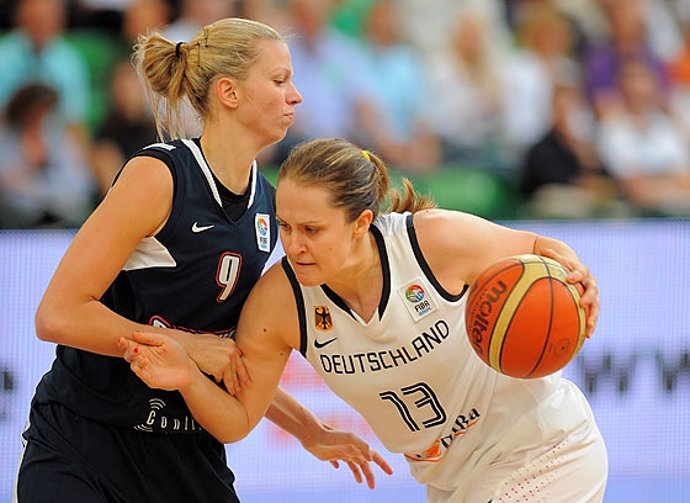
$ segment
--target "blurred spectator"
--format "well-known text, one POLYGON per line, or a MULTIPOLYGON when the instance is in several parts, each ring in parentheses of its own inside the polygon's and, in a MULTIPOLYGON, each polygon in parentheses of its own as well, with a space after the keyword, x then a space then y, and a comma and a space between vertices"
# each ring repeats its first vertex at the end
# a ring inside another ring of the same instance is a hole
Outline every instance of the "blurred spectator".
POLYGON ((643 0, 602 0, 609 24, 610 33, 609 39, 602 44, 592 48, 585 57, 586 78, 588 94, 594 105, 595 112, 599 118, 620 105, 620 97, 616 80, 622 60, 632 58, 643 58, 656 74, 659 82, 659 100, 662 105, 666 104, 669 79, 664 63, 649 46, 647 35, 647 23, 643 0))
POLYGON ((442 141, 442 158, 445 163, 461 163, 484 167, 502 164, 499 146, 501 101, 501 52, 492 38, 491 24, 483 11, 472 7, 455 12, 456 22, 450 33, 447 46, 429 58, 428 67, 431 100, 427 101, 433 129, 442 141))
POLYGON ((682 126, 686 138, 690 141, 690 20, 683 22, 684 45, 683 49, 678 56, 669 66, 669 71, 671 80, 671 84, 668 109, 678 123, 682 126))
POLYGON ((129 4, 132 0, 78 0, 75 2, 81 6, 81 8, 95 10, 123 11, 129 4))
POLYGON ((671 8, 672 6, 673 11, 681 24, 685 24, 690 22, 690 0, 670 0, 671 8))
POLYGON ((532 216, 555 218, 585 218, 610 214, 617 195, 615 184, 607 174, 596 149, 594 119, 583 91, 579 73, 570 68, 565 68, 555 86, 552 102, 553 126, 541 139, 528 150, 521 173, 520 188, 532 216))
POLYGON ((104 195, 110 187, 115 174, 123 165, 126 159, 139 149, 157 140, 157 134, 151 111, 142 86, 134 68, 129 60, 123 60, 116 65, 111 80, 110 90, 112 102, 112 108, 103 125, 95 137, 91 159, 93 170, 96 176, 100 194, 104 195))
POLYGON ((604 38, 607 28, 607 24, 599 5, 599 0, 503 0, 508 24, 514 33, 518 32, 521 18, 524 11, 537 9, 543 7, 550 9, 556 9, 565 16, 571 24, 574 38, 574 50, 579 58, 589 43, 594 40, 599 41, 604 38))
MULTIPOLYGON (((605 42, 610 33, 610 28, 606 13, 610 4, 619 0, 503 0, 512 26, 515 26, 515 19, 521 7, 527 4, 550 3, 567 16, 574 24, 578 39, 578 55, 582 54, 579 50, 598 45, 605 42)), ((682 44, 682 38, 674 14, 674 9, 668 0, 641 0, 640 5, 645 20, 646 36, 650 47, 655 54, 663 60, 667 61, 677 56, 682 44)))
POLYGON ((683 35, 675 9, 671 6, 669 0, 642 0, 644 12, 643 16, 646 22, 646 29, 649 46, 653 53, 665 63, 672 61, 678 57, 683 47, 683 35))
POLYGON ((670 78, 675 86, 679 84, 686 87, 690 87, 690 22, 683 25, 684 41, 683 49, 673 61, 669 65, 670 78))
POLYGON ((553 86, 565 61, 574 60, 574 43, 575 39, 571 22, 559 11, 548 2, 528 2, 519 12, 516 37, 518 46, 507 59, 504 65, 502 88, 503 136, 511 155, 520 158, 528 147, 537 141, 547 132, 552 121, 551 115, 553 86))
POLYGON ((372 117, 372 86, 367 74, 362 52, 354 42, 330 26, 330 3, 319 0, 287 0, 287 18, 294 35, 289 41, 295 75, 293 81, 305 98, 295 115, 295 122, 288 132, 286 139, 279 144, 276 161, 280 161, 292 145, 306 139, 318 137, 338 137, 357 142, 368 148, 372 146, 369 136, 363 129, 364 123, 370 123, 365 117, 372 117))
POLYGON ((15 27, 0 40, 0 106, 5 107, 13 93, 23 85, 32 82, 42 82, 53 87, 57 92, 59 99, 59 115, 69 125, 70 130, 86 149, 87 136, 85 123, 89 98, 89 76, 87 67, 80 55, 63 37, 66 24, 66 0, 19 0, 16 7, 15 27))
POLYGON ((341 32, 355 38, 363 37, 366 30, 367 19, 369 18, 372 6, 376 0, 332 0, 334 9, 331 24, 341 32))
POLYGON ((370 132, 373 140, 373 147, 389 164, 406 171, 427 172, 436 168, 439 162, 439 147, 437 139, 430 127, 426 111, 428 107, 428 88, 425 69, 413 48, 401 40, 399 33, 399 21, 396 0, 373 0, 364 28, 365 52, 366 73, 372 82, 375 113, 366 129, 370 132))
POLYGON ((0 133, 0 225, 7 227, 59 226, 68 227, 80 225, 93 208, 93 183, 89 169, 76 143, 66 131, 63 122, 55 120, 55 112, 59 106, 59 96, 54 89, 41 83, 30 83, 18 89, 11 98, 5 110, 5 120, 0 133))
POLYGON ((490 36, 492 43, 499 47, 503 47, 509 44, 512 37, 506 22, 505 10, 502 0, 398 0, 400 10, 401 8, 403 32, 406 39, 426 58, 432 56, 437 52, 443 50, 447 46, 449 34, 453 29, 459 10, 475 9, 480 11, 488 22, 491 32, 490 36))
POLYGON ((555 7, 566 16, 574 26, 574 30, 577 35, 576 48, 577 58, 581 59, 591 45, 597 45, 606 39, 608 31, 608 23, 600 3, 601 0, 552 0, 555 7))
POLYGON ((101 34, 116 35, 120 27, 122 14, 132 0, 70 0, 70 26, 74 29, 88 28, 89 29, 96 29, 101 34))
POLYGON ((235 16, 238 12, 238 0, 181 0, 181 10, 180 15, 163 30, 163 34, 169 39, 176 42, 181 41, 186 42, 191 40, 198 32, 203 27, 212 23, 218 19, 235 16))
POLYGON ((681 128, 659 105, 657 98, 659 87, 657 75, 646 59, 634 58, 621 61, 618 78, 621 98, 621 108, 614 113, 608 114, 601 120, 599 135, 599 150, 613 177, 617 180, 627 198, 643 210, 653 214, 690 216, 690 148, 681 128))
POLYGON ((236 0, 238 16, 259 21, 275 27, 281 30, 285 29, 288 24, 286 20, 287 16, 284 5, 286 0, 236 0))
POLYGON ((132 53, 132 47, 136 42, 139 34, 143 34, 155 29, 161 29, 170 22, 172 15, 171 3, 167 0, 129 0, 129 1, 123 13, 120 36, 123 48, 128 55, 132 53))

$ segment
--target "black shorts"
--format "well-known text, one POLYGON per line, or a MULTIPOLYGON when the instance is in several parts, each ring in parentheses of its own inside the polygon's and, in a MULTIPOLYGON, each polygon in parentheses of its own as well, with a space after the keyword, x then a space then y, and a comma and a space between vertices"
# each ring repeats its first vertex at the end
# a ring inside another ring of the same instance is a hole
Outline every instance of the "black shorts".
POLYGON ((240 503, 233 486, 235 474, 227 467, 224 446, 205 433, 175 435, 139 432, 133 429, 113 426, 93 421, 77 415, 58 404, 38 404, 34 401, 31 408, 30 426, 24 434, 25 445, 17 481, 18 503, 45 503, 57 501, 75 503, 190 503, 194 502, 217 503, 240 503))

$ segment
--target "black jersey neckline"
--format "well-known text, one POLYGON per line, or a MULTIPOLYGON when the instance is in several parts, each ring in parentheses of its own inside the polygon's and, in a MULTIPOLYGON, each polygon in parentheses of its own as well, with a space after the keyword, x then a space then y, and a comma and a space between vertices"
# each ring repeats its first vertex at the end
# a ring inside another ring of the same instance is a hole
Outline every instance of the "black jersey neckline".
POLYGON ((244 213, 248 208, 248 204, 251 190, 253 184, 254 170, 250 170, 250 175, 247 190, 242 194, 237 194, 224 185, 215 173, 207 159, 201 143, 201 137, 193 138, 193 141, 198 148, 204 161, 209 168, 211 174, 216 185, 221 202, 221 207, 231 221, 235 222, 241 218, 244 213))

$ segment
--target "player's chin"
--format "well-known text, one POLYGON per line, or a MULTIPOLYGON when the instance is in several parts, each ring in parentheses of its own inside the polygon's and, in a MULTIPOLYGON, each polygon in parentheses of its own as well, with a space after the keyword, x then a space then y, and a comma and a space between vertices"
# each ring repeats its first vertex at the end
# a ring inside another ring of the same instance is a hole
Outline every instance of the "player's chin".
POLYGON ((293 267, 297 281, 304 286, 320 286, 323 282, 322 278, 310 271, 304 267, 298 267, 293 267))
POLYGON ((321 285, 323 282, 316 279, 315 278, 303 275, 297 275, 296 273, 296 278, 299 283, 303 286, 309 287, 321 285))
POLYGON ((277 128, 277 133, 280 137, 279 136, 278 142, 285 138, 289 129, 294 123, 294 119, 290 116, 291 117, 285 117, 281 122, 277 128))
POLYGON ((283 140, 286 136, 290 125, 282 125, 275 128, 275 130, 271 132, 268 139, 267 144, 272 145, 278 143, 283 140))

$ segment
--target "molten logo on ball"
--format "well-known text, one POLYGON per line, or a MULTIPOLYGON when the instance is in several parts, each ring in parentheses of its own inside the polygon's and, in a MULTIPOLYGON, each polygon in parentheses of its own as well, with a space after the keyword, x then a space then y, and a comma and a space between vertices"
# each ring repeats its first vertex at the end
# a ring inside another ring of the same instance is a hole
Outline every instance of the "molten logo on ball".
POLYGON ((498 281, 496 285, 488 292, 480 294, 482 299, 478 306, 478 311, 473 319, 470 332, 470 336, 475 348, 478 353, 483 354, 482 343, 485 333, 489 327, 490 323, 488 317, 493 313, 496 308, 496 304, 500 301, 502 296, 507 292, 507 285, 502 281, 498 281))

